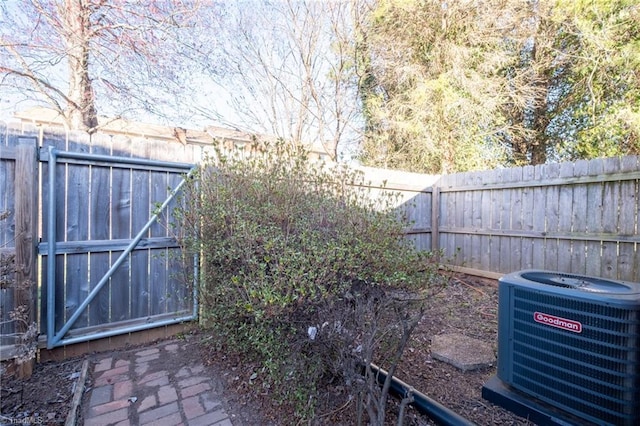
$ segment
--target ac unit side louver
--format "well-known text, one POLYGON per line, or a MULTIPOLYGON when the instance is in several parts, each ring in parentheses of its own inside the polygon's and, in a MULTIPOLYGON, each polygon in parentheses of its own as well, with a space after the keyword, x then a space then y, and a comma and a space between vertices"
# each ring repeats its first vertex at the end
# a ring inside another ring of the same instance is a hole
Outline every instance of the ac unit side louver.
POLYGON ((499 280, 498 355, 498 373, 486 383, 482 391, 483 397, 539 424, 573 425, 578 424, 640 426, 640 284, 546 271, 527 270, 506 275, 499 280))

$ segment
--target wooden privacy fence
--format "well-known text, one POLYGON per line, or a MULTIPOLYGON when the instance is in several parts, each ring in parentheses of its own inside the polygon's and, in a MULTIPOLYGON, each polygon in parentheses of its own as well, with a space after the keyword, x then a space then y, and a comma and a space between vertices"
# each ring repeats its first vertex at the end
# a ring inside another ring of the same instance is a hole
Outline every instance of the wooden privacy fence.
POLYGON ((443 262, 460 271, 495 278, 507 273, 525 269, 542 269, 630 281, 640 282, 640 235, 638 211, 640 207, 640 157, 625 157, 511 168, 436 176, 360 167, 374 192, 381 186, 400 194, 399 208, 411 223, 406 232, 420 250, 443 251, 443 262))
POLYGON ((631 156, 569 163, 552 164, 443 176, 434 188, 438 205, 437 235, 435 248, 443 249, 452 264, 470 272, 489 273, 494 276, 519 270, 533 268, 640 282, 640 236, 638 226, 638 218, 640 187, 640 157, 631 156))
MULTIPOLYGON (((184 276, 193 273, 176 261, 182 255, 169 228, 155 222, 144 232, 139 244, 123 257, 121 267, 105 280, 104 287, 83 307, 83 303, 135 238, 137 233, 181 179, 185 168, 126 162, 123 158, 198 164, 213 149, 210 142, 96 134, 91 136, 38 128, 0 128, 0 256, 13 266, 0 270, 0 344, 5 345, 2 354, 7 357, 6 345, 13 345, 25 326, 9 317, 17 306, 27 305, 28 322, 37 321, 35 301, 40 300, 40 333, 65 334, 57 344, 90 333, 108 332, 117 324, 124 324, 127 330, 188 315, 195 303, 185 291, 184 276), (55 225, 55 296, 46 291, 49 278, 49 228, 55 225), (53 163, 56 198, 49 216, 48 170, 53 163), (58 153, 78 153, 60 155, 57 161, 50 162, 49 146, 58 153), (57 307, 52 321, 48 321, 48 307, 52 303, 57 307), (34 286, 35 282, 42 291, 35 295, 34 286), (108 157, 119 157, 118 161, 108 161, 108 157)), ((444 251, 443 259, 460 271, 494 277, 517 270, 535 268, 640 282, 640 239, 638 226, 640 162, 637 156, 437 176, 361 167, 374 197, 384 187, 399 194, 398 207, 411 222, 406 235, 422 250, 444 251)), ((171 223, 170 212, 162 223, 171 223)), ((168 203, 168 213, 175 204, 175 200, 168 203)))

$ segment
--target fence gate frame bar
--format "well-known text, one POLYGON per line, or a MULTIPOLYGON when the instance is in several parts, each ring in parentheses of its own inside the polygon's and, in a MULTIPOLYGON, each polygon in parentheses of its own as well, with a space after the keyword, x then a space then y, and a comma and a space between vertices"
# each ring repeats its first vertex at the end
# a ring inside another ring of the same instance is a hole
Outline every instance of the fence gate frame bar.
POLYGON ((48 222, 47 261, 47 349, 101 338, 190 321, 197 319, 198 309, 198 287, 197 283, 199 259, 197 254, 194 255, 193 309, 190 315, 162 320, 149 323, 127 326, 95 333, 88 336, 80 336, 62 339, 81 315, 84 310, 108 281, 113 274, 142 239, 144 235, 159 217, 194 173, 197 167, 193 164, 168 162, 144 159, 71 152, 58 150, 53 147, 48 148, 48 188, 49 198, 47 218, 48 222), (55 332, 55 290, 57 237, 56 232, 56 166, 58 158, 66 158, 72 160, 99 162, 113 164, 134 165, 158 168, 163 170, 174 169, 185 171, 186 175, 178 185, 170 191, 169 195, 125 249, 58 332, 55 332))

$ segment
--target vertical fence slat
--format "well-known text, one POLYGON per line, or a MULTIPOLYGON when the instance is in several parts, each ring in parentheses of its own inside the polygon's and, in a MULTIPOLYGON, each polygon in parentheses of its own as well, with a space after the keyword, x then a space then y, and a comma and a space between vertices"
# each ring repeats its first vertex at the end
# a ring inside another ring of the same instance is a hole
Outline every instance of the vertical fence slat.
MULTIPOLYGON (((15 172, 16 164, 15 159, 0 159, 0 248, 2 252, 0 256, 6 263, 7 272, 2 278, 2 285, 0 285, 0 345, 14 345, 15 322, 10 319, 10 312, 14 310, 14 291, 15 275, 11 270, 14 263, 10 260, 15 258, 15 172)), ((17 145, 17 136, 12 132, 0 140, 0 151, 6 146, 13 148, 17 145)))
MULTIPOLYGON (((489 229, 492 225, 492 214, 493 192, 489 189, 484 189, 481 191, 480 226, 480 230, 489 229)), ((480 260, 481 262, 480 269, 485 270, 491 270, 491 236, 484 233, 480 237, 480 249, 481 255, 480 260)), ((483 184, 490 183, 490 177, 492 173, 483 173, 478 175, 478 183, 483 184)))
MULTIPOLYGON (((166 252, 167 278, 166 294, 167 302, 166 306, 167 312, 172 312, 180 309, 182 296, 180 290, 182 277, 177 273, 180 269, 173 269, 178 266, 180 261, 178 251, 174 249, 168 249, 166 252)), ((174 225, 174 210, 177 206, 178 199, 173 199, 163 214, 160 220, 165 229, 166 236, 173 237, 172 225, 174 225)), ((177 187, 182 179, 179 175, 172 173, 167 176, 168 189, 177 187)))
MULTIPOLYGON (((521 228, 523 231, 530 232, 534 230, 534 217, 537 213, 535 210, 535 193, 534 189, 525 187, 521 192, 521 207, 522 211, 521 224, 521 228)), ((521 256, 520 269, 529 269, 533 268, 533 256, 534 240, 533 238, 524 236, 521 241, 521 256)), ((533 182, 535 175, 535 168, 532 166, 525 166, 522 171, 522 182, 533 182)))
MULTIPOLYGON (((151 314, 162 314, 166 312, 167 306, 167 261, 168 251, 165 249, 156 249, 150 251, 150 272, 151 276, 150 303, 151 314)), ((151 177, 150 198, 152 204, 161 203, 165 200, 167 195, 168 179, 167 173, 161 172, 152 172, 151 177)), ((163 237, 167 236, 166 229, 161 223, 154 223, 150 229, 150 237, 163 237)))
MULTIPOLYGON (((571 235, 572 231, 572 210, 580 204, 580 200, 573 200, 573 185, 561 185, 558 189, 559 196, 557 209, 558 213, 558 225, 557 232, 562 235, 571 235)), ((557 241, 558 253, 557 264, 556 268, 561 271, 566 271, 571 270, 571 265, 573 245, 573 241, 560 238, 557 241)), ((573 163, 562 163, 560 166, 560 178, 570 178, 574 177, 573 163)))
MULTIPOLYGON (((137 250, 131 253, 131 289, 132 301, 136 301, 131 305, 131 317, 136 318, 150 315, 149 302, 149 287, 150 283, 148 275, 149 259, 149 250, 137 250)), ((132 185, 132 189, 134 196, 134 205, 132 209, 132 228, 135 233, 145 225, 151 216, 153 207, 150 202, 149 197, 149 185, 150 173, 147 171, 134 171, 132 177, 133 181, 132 185)))
MULTIPOLYGON (((0 287, 0 345, 13 345, 15 341, 16 323, 10 318, 10 314, 16 307, 15 291, 15 284, 16 280, 15 273, 10 269, 15 268, 16 232, 17 223, 16 212, 16 187, 18 183, 16 179, 16 158, 0 160, 0 248, 4 253, 0 254, 8 264, 6 265, 8 269, 7 274, 4 278, 5 282, 0 287)), ((0 151, 5 147, 15 150, 19 144, 19 135, 17 131, 2 124, 0 128, 3 137, 0 143, 0 151)))
MULTIPOLYGON (((599 234, 603 232, 602 223, 603 216, 604 188, 604 182, 595 182, 587 186, 586 211, 587 234, 599 234)), ((586 274, 593 276, 600 276, 601 272, 601 250, 602 246, 601 241, 588 240, 586 243, 586 274)), ((596 176, 604 173, 604 164, 602 159, 589 161, 588 172, 590 176, 596 176)))
MULTIPOLYGON (((440 209, 439 215, 441 219, 440 224, 446 229, 450 229, 454 227, 455 223, 455 218, 454 214, 455 208, 455 193, 449 192, 441 192, 441 198, 439 203, 440 209)), ((444 256, 447 262, 456 263, 454 262, 455 250, 455 243, 452 233, 440 232, 440 246, 443 251, 444 256)), ((443 179, 443 188, 448 184, 453 184, 452 177, 446 175, 443 179)))
MULTIPOLYGON (((55 171, 56 177, 56 187, 52 189, 58 194, 55 205, 56 215, 55 228, 56 226, 56 242, 64 241, 65 236, 66 200, 65 196, 67 184, 67 165, 63 163, 57 162, 55 171)), ((55 263, 56 265, 55 284, 55 297, 54 301, 55 305, 55 330, 60 329, 66 321, 68 315, 72 314, 65 301, 66 292, 65 283, 65 254, 56 255, 55 263)), ((68 140, 67 135, 64 131, 58 130, 51 130, 45 133, 44 140, 48 142, 46 146, 52 146, 56 149, 62 151, 67 150, 67 144, 68 140)))
MULTIPOLYGON (((523 199, 522 201, 523 193, 522 188, 512 188, 510 191, 510 215, 508 227, 509 230, 522 231, 523 227, 523 216, 522 209, 523 199)), ((507 256, 509 263, 507 268, 503 270, 507 272, 515 270, 521 269, 522 261, 522 237, 518 236, 510 237, 510 249, 507 256)), ((519 184, 522 182, 523 169, 519 167, 510 169, 510 173, 508 174, 509 182, 519 184)))
MULTIPOLYGON (((505 215, 503 211, 504 191, 501 189, 495 189, 491 191, 490 218, 491 223, 490 230, 502 230, 502 221, 505 215)), ((494 233, 490 237, 490 269, 496 271, 501 271, 502 266, 501 263, 501 251, 505 249, 502 245, 502 238, 494 233)), ((502 183, 504 170, 494 170, 490 176, 492 176, 491 183, 502 183)))
MULTIPOLYGON (((546 220, 546 233, 558 234, 560 218, 560 189, 558 185, 555 185, 546 187, 546 204, 544 212, 546 220)), ((554 270, 558 270, 558 246, 559 242, 557 237, 546 239, 544 269, 554 270)), ((546 179, 555 179, 559 177, 560 173, 560 164, 549 164, 544 167, 546 179)))
MULTIPOLYGON (((470 214, 471 218, 469 225, 470 229, 482 229, 482 209, 483 205, 482 201, 483 191, 473 191, 471 198, 470 214)), ((470 266, 475 269, 482 269, 482 258, 483 256, 481 243, 482 237, 481 235, 473 234, 471 237, 471 259, 470 266)), ((474 185, 480 183, 480 175, 476 171, 472 176, 469 182, 474 185)))
POLYGON ((14 247, 15 229, 15 190, 14 186, 15 178, 15 160, 0 160, 0 183, 2 183, 2 191, 0 194, 0 248, 14 247))
MULTIPOLYGON (((111 180, 111 169, 106 166, 90 166, 89 194, 90 240, 108 240, 110 236, 110 228, 111 194, 110 190, 111 180)), ((88 306, 89 316, 88 326, 94 326, 110 323, 110 285, 106 284, 88 306)), ((110 268, 110 252, 91 252, 89 266, 89 292, 95 287, 110 268)), ((111 155, 111 138, 106 135, 99 135, 93 134, 91 141, 91 153, 98 155, 111 155)))
MULTIPOLYGON (((460 217, 460 221, 459 225, 464 229, 472 229, 473 223, 473 192, 469 191, 461 192, 461 209, 459 205, 457 210, 462 210, 460 217)), ((472 244, 472 233, 467 233, 460 235, 458 246, 460 250, 466 253, 467 260, 466 265, 473 268, 476 261, 473 255, 472 244)), ((471 185, 473 177, 471 173, 466 173, 461 176, 463 185, 471 185)))
POLYGON ((431 221, 430 225, 431 231, 431 251, 435 253, 439 256, 439 253, 441 249, 440 240, 439 224, 441 223, 441 210, 440 206, 441 194, 439 186, 434 186, 431 195, 431 221))
MULTIPOLYGON (((590 207, 586 203, 587 197, 588 185, 584 184, 573 185, 573 202, 571 210, 571 233, 587 234, 587 211, 590 207)), ((587 247, 585 241, 576 240, 572 242, 571 259, 569 268, 573 273, 586 274, 586 255, 587 247)), ((574 164, 574 170, 573 175, 578 178, 587 176, 589 172, 587 161, 579 161, 574 164)))
MULTIPOLYGON (((138 318, 145 317, 150 315, 149 301, 149 286, 151 285, 148 274, 149 266, 149 249, 144 250, 136 250, 131 253, 131 318, 138 318)), ((132 235, 136 235, 145 225, 153 213, 154 206, 152 206, 149 198, 150 176, 150 172, 146 170, 132 170, 132 200, 131 217, 132 235)), ((149 149, 149 144, 145 143, 134 143, 132 147, 132 156, 144 158, 149 158, 150 154, 149 149)), ((145 237, 149 237, 149 232, 147 232, 145 237)))
MULTIPOLYGON (((111 171, 112 176, 111 193, 111 239, 128 239, 132 238, 131 227, 132 204, 131 179, 131 169, 113 167, 111 171)), ((110 289, 111 322, 120 321, 130 319, 130 278, 131 256, 130 255, 112 275, 110 289)), ((115 263, 122 251, 113 251, 111 255, 111 264, 115 263)), ((122 146, 129 146, 131 142, 127 139, 119 138, 122 146)), ((118 149, 114 144, 114 150, 118 149)))
MULTIPOLYGON (((532 231, 543 236, 547 232, 545 215, 546 209, 546 188, 542 187, 534 187, 532 191, 533 194, 532 209, 535 213, 532 218, 532 231)), ((547 242, 546 238, 533 239, 531 267, 537 269, 545 269, 545 250, 547 242)), ((545 168, 541 165, 534 166, 534 180, 539 181, 543 179, 545 168)))
MULTIPOLYGON (((620 192, 621 186, 619 181, 604 182, 602 221, 602 232, 609 234, 618 234, 620 225, 618 222, 620 203, 620 192)), ((618 278, 618 242, 603 241, 601 253, 601 267, 599 275, 605 278, 618 278)), ((620 167, 619 158, 608 158, 604 160, 604 174, 618 171, 620 167)))
MULTIPOLYGON (((69 164, 67 168, 65 199, 66 207, 64 213, 59 211, 58 215, 65 215, 65 224, 64 241, 86 241, 89 237, 89 194, 87 190, 87 184, 89 180, 89 166, 69 164)), ((89 266, 88 253, 80 254, 67 254, 65 265, 65 299, 66 317, 71 316, 89 293, 89 266)), ((80 133, 71 134, 67 150, 74 152, 81 152, 88 153, 90 149, 88 136, 80 133)), ((73 324, 72 329, 81 328, 88 326, 88 308, 73 324)))
MULTIPOLYGON (((638 212, 639 208, 638 199, 638 180, 629 180, 620 182, 620 202, 618 222, 619 226, 618 231, 620 236, 627 237, 632 237, 638 234, 638 212)), ((620 241, 618 249, 617 277, 623 277, 638 276, 638 262, 637 243, 620 241)), ((638 164, 637 157, 626 157, 621 159, 620 172, 633 172, 638 170, 638 164)))
MULTIPOLYGON (((469 192, 463 191, 461 192, 456 192, 456 209, 455 213, 456 221, 456 227, 464 229, 466 224, 470 221, 470 205, 471 199, 467 196, 469 192)), ((464 264, 465 259, 458 254, 469 249, 466 253, 470 253, 470 234, 466 233, 457 233, 455 234, 456 245, 455 243, 456 251, 457 264, 461 266, 464 264)), ((458 185, 465 185, 468 179, 469 173, 462 173, 457 175, 456 181, 458 185)))
MULTIPOLYGON (((418 209, 416 213, 411 220, 415 220, 416 227, 423 230, 430 229, 432 224, 432 215, 431 204, 432 194, 429 192, 420 192, 416 194, 415 199, 418 209)), ((419 234, 417 237, 416 246, 421 250, 431 250, 431 231, 423 233, 419 234)))
MULTIPOLYGON (((499 225, 498 229, 502 231, 507 231, 511 229, 512 190, 506 188, 500 190, 499 225)), ((500 246, 498 272, 507 272, 511 270, 512 242, 513 238, 508 236, 499 236, 499 242, 500 246)), ((511 169, 506 169, 501 171, 500 176, 500 183, 506 183, 511 181, 511 169)))

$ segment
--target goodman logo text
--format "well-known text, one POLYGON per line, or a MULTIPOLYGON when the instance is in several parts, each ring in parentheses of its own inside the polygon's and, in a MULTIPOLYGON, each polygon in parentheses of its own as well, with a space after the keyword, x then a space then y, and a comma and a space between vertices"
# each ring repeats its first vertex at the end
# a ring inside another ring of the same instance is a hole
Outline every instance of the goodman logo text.
POLYGON ((559 328, 577 333, 582 333, 582 324, 579 322, 543 313, 539 312, 535 312, 533 316, 535 321, 539 323, 559 328))

